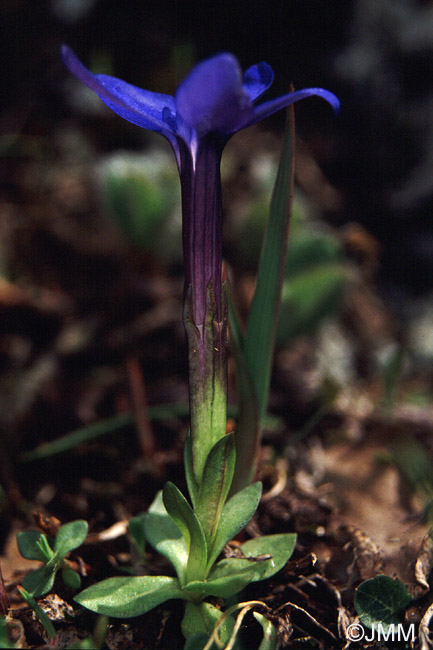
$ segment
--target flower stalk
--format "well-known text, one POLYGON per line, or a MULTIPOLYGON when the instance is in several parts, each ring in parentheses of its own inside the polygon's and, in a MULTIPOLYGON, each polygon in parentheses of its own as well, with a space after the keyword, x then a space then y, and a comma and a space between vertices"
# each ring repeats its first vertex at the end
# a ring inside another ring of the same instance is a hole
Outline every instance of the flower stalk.
MULTIPOLYGON (((170 142, 177 160, 182 191, 183 243, 185 266, 185 298, 184 319, 189 351, 189 377, 191 420, 191 454, 195 480, 200 487, 204 467, 210 451, 217 441, 225 435, 226 415, 227 313, 222 287, 221 269, 222 259, 222 233, 220 161, 224 146, 233 134, 304 98, 318 96, 326 100, 337 113, 340 101, 330 92, 320 88, 309 88, 290 93, 263 103, 256 103, 273 82, 273 70, 265 61, 252 66, 243 73, 236 58, 228 53, 221 53, 197 65, 179 86, 174 97, 144 90, 111 76, 90 73, 67 46, 62 47, 63 62, 74 75, 96 93, 107 106, 129 122, 161 134, 170 142)), ((243 458, 238 460, 238 464, 256 457, 257 437, 245 430, 242 436, 243 458)), ((259 404, 261 416, 266 405, 259 404)))
POLYGON ((227 358, 227 308, 222 286, 222 204, 221 196, 220 163, 223 146, 222 138, 210 135, 199 140, 195 153, 181 147, 180 168, 183 222, 183 244, 185 268, 184 323, 188 342, 190 423, 193 467, 196 481, 200 485, 205 462, 212 447, 225 433, 226 422, 227 358))

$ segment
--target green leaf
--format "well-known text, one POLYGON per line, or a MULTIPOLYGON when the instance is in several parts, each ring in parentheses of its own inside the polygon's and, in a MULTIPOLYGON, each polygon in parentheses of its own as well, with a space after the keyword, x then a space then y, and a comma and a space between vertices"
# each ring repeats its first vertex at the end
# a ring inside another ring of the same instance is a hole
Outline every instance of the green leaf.
POLYGON ((184 587, 185 591, 192 593, 203 594, 224 598, 227 598, 241 591, 250 583, 254 581, 257 574, 265 574, 265 567, 249 561, 235 558, 228 558, 218 563, 211 572, 207 580, 190 582, 184 587))
POLYGON ((158 492, 153 503, 143 517, 143 523, 145 536, 147 540, 158 552, 169 560, 175 568, 180 581, 183 585, 185 581, 185 573, 188 560, 188 553, 185 541, 179 529, 169 516, 163 503, 162 496, 162 492, 158 492))
POLYGON ((42 624, 49 638, 52 639, 56 636, 56 631, 53 625, 47 615, 44 611, 38 604, 30 593, 25 589, 19 586, 18 585, 18 589, 21 596, 34 611, 37 616, 42 624))
POLYGON ((205 463, 195 512, 201 524, 209 546, 211 545, 219 524, 220 517, 230 488, 234 473, 236 454, 234 444, 233 434, 227 434, 213 446, 205 463))
POLYGON ((71 589, 75 591, 81 588, 81 578, 79 574, 74 570, 69 567, 65 566, 62 569, 62 578, 65 584, 71 589))
POLYGON ((196 633, 188 638, 184 646, 184 650, 204 650, 205 647, 208 641, 208 637, 202 633, 196 633))
POLYGON ((385 633, 391 625, 397 625, 402 622, 402 616, 405 609, 408 606, 412 599, 405 586, 400 580, 391 578, 384 575, 380 575, 363 582, 355 591, 354 605, 357 612, 363 625, 370 628, 381 623, 385 633))
POLYGON ((269 578, 279 571, 286 563, 292 554, 296 543, 296 534, 277 534, 255 538, 243 544, 239 547, 246 558, 226 558, 217 563, 210 572, 207 580, 190 582, 184 588, 187 592, 199 593, 226 598, 242 590, 247 584, 269 578))
POLYGON ((41 596, 47 593, 52 589, 54 582, 56 573, 58 566, 55 564, 47 564, 26 575, 22 583, 25 590, 29 592, 32 596, 37 597, 41 596))
MULTIPOLYGON (((19 551, 24 558, 31 560, 37 560, 43 562, 47 562, 48 558, 38 543, 43 537, 47 538, 44 534, 38 531, 25 531, 17 534, 17 543, 19 551)), ((51 550, 51 556, 53 553, 51 550)))
POLYGON ((292 106, 288 111, 288 120, 284 138, 283 147, 275 185, 271 201, 269 220, 266 227, 257 275, 256 287, 248 321, 244 350, 245 359, 254 383, 259 409, 260 420, 262 420, 266 412, 268 398, 270 374, 279 309, 281 290, 284 274, 288 242, 289 226, 293 191, 294 169, 294 114, 292 106))
POLYGON ((205 575, 207 560, 207 549, 206 542, 203 530, 199 521, 186 499, 173 483, 169 482, 165 485, 163 492, 163 499, 164 505, 169 515, 182 533, 188 550, 188 560, 186 572, 186 581, 193 579, 199 579, 205 575))
POLYGON ((131 518, 128 524, 128 528, 129 532, 135 543, 140 553, 144 556, 146 541, 144 526, 145 513, 142 513, 132 518, 131 518))
POLYGON ((274 625, 264 616, 257 612, 253 612, 253 615, 262 627, 263 631, 263 639, 258 649, 259 650, 278 650, 278 642, 277 631, 274 625))
POLYGON ((92 611, 109 616, 121 618, 127 618, 141 615, 149 611, 163 602, 172 599, 183 599, 185 596, 177 579, 165 576, 140 576, 136 577, 115 577, 104 580, 84 590, 74 598, 77 603, 92 611))
POLYGON ((247 524, 251 519, 257 508, 261 497, 262 489, 262 485, 260 481, 248 486, 229 499, 224 506, 211 550, 209 554, 208 563, 208 568, 210 569, 224 546, 240 532, 247 524))
POLYGON ((243 351, 245 336, 230 292, 227 288, 227 298, 231 348, 236 362, 237 378, 239 397, 239 414, 235 437, 236 457, 235 471, 230 491, 232 495, 247 485, 254 477, 257 461, 257 451, 260 435, 260 424, 258 403, 255 388, 243 351))
POLYGON ((294 550, 297 538, 296 534, 275 534, 255 538, 248 541, 241 545, 241 550, 245 557, 254 557, 270 555, 273 557, 266 562, 261 562, 256 564, 264 564, 266 567, 263 577, 257 577, 253 581, 269 578, 283 568, 291 556, 294 550))
POLYGON ((34 449, 21 454, 20 458, 23 462, 27 462, 41 459, 66 452, 82 443, 110 433, 116 432, 126 427, 130 427, 134 423, 135 419, 133 413, 124 413, 80 428, 62 436, 51 442, 40 445, 34 449))
POLYGON ((54 549, 60 557, 64 557, 67 553, 80 546, 84 541, 87 535, 88 529, 88 525, 86 521, 82 520, 75 520, 77 521, 70 522, 62 526, 58 531, 55 538, 54 549))
MULTIPOLYGON (((181 625, 183 634, 186 639, 191 641, 190 646, 186 645, 185 648, 192 650, 200 647, 199 643, 204 639, 206 643, 222 615, 220 610, 210 603, 206 602, 195 604, 191 602, 187 602, 185 606, 185 613, 181 625), (194 638, 194 645, 192 641, 194 638)), ((225 646, 230 637, 234 626, 234 620, 229 615, 219 628, 219 637, 225 646)))
POLYGON ((185 441, 184 454, 184 462, 186 479, 188 487, 188 490, 190 497, 194 508, 197 502, 199 487, 196 480, 194 472, 192 457, 192 451, 191 434, 189 430, 185 441))
MULTIPOLYGON (((293 190, 294 174, 294 114, 293 106, 288 109, 288 117, 279 167, 271 201, 270 212, 263 240, 257 275, 256 287, 249 315, 245 337, 239 353, 234 355, 237 360, 241 409, 236 434, 236 448, 237 460, 232 493, 244 488, 253 478, 256 466, 257 449, 260 441, 261 429, 267 408, 271 367, 272 363, 287 249, 293 190)), ((235 342, 242 343, 242 336, 236 335, 240 331, 231 308, 231 332, 235 334, 235 342)))

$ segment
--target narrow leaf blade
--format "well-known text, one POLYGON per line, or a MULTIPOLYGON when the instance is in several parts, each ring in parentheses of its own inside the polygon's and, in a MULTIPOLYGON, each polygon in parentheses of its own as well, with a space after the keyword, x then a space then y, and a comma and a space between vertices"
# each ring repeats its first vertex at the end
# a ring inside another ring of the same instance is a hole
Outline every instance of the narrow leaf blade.
POLYGON ((245 358, 254 383, 259 406, 260 420, 265 416, 268 397, 270 373, 279 308, 282 282, 284 277, 293 191, 294 171, 294 112, 292 107, 288 112, 288 122, 284 138, 282 153, 276 181, 271 201, 270 213, 263 242, 258 270, 256 287, 248 321, 244 350, 245 358))
POLYGON ((261 482, 257 482, 248 486, 230 498, 224 506, 208 560, 208 567, 211 567, 226 544, 238 534, 247 524, 253 516, 258 506, 261 497, 262 489, 261 482))
POLYGON ((214 445, 206 461, 203 472, 203 476, 199 491, 198 500, 195 511, 204 531, 208 544, 210 545, 216 533, 219 521, 232 481, 234 472, 236 455, 234 444, 233 434, 227 434, 214 445))
POLYGON ((227 289, 227 299, 231 348, 236 362, 237 378, 239 397, 239 414, 235 437, 235 441, 237 452, 237 457, 234 476, 230 492, 234 494, 248 484, 254 476, 257 459, 257 451, 260 435, 260 426, 259 409, 256 391, 244 353, 245 335, 242 328, 231 293, 227 289))
POLYGON ((199 488, 195 477, 192 458, 192 447, 191 436, 190 432, 188 432, 185 443, 184 454, 184 459, 185 473, 187 482, 188 490, 191 500, 194 508, 198 498, 198 494, 199 488))
POLYGON ((207 557, 207 549, 205 537, 200 523, 186 499, 173 483, 169 482, 165 485, 163 492, 163 501, 166 509, 169 515, 181 531, 188 549, 188 560, 186 574, 186 580, 193 578, 197 579, 203 575, 206 569, 207 557))

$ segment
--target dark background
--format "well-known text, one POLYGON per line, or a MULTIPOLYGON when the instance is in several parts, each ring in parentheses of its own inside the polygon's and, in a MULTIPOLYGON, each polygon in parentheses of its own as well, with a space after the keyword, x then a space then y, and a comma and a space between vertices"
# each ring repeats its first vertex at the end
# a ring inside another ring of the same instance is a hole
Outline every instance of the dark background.
MULTIPOLYGON (((305 102, 297 108, 298 133, 313 140, 317 131, 326 139, 326 156, 317 154, 327 176, 344 198, 341 210, 327 215, 332 224, 359 221, 382 243, 382 253, 378 279, 382 289, 397 306, 407 297, 429 292, 433 261, 432 195, 433 191, 433 97, 431 84, 433 63, 433 7, 431 2, 411 0, 322 0, 300 0, 264 2, 190 2, 94 0, 58 0, 38 2, 31 0, 3 0, 0 6, 1 79, 2 187, 8 200, 17 200, 7 147, 18 133, 46 138, 63 123, 81 116, 68 101, 65 83, 68 76, 57 56, 61 42, 70 44, 87 65, 108 64, 108 71, 134 84, 163 92, 172 92, 191 63, 223 49, 234 52, 244 67, 266 59, 275 69, 276 79, 268 97, 286 91, 290 81, 298 88, 311 85, 327 87, 339 95, 343 108, 336 122, 320 101, 305 102)), ((95 145, 103 149, 142 146, 141 135, 112 119, 110 133, 101 134, 96 120, 86 124, 95 145)), ((280 128, 283 115, 270 119, 269 127, 280 128)))

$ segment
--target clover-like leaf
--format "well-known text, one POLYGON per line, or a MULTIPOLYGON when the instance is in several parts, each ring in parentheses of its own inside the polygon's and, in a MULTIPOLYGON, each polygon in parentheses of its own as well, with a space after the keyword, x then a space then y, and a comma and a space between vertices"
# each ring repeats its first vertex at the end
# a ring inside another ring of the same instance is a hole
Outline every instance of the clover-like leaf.
POLYGON ((143 523, 145 536, 147 540, 158 552, 169 560, 174 567, 181 583, 185 583, 185 573, 188 560, 188 550, 184 539, 180 530, 170 517, 165 508, 162 497, 162 492, 159 492, 155 498, 147 513, 143 514, 143 523))
POLYGON ((58 531, 55 538, 54 549, 62 558, 69 552, 80 546, 84 541, 87 535, 88 529, 88 523, 84 520, 75 520, 77 521, 70 522, 62 526, 58 531))
POLYGON ((208 543, 211 543, 216 533, 223 507, 227 497, 232 482, 235 465, 236 454, 234 444, 233 434, 228 434, 223 437, 213 446, 205 463, 204 469, 195 511, 197 516, 200 521, 208 543))
POLYGON ((227 501, 223 508, 218 526, 208 560, 208 569, 212 566, 225 544, 235 537, 246 525, 250 521, 258 506, 261 497, 262 489, 261 482, 257 482, 248 486, 236 494, 227 501))
POLYGON ((359 585, 355 592, 354 604, 357 612, 363 625, 369 628, 381 623, 385 633, 390 626, 401 624, 402 614, 412 599, 404 584, 400 580, 391 578, 384 575, 379 575, 371 579, 365 581, 359 585))
POLYGON ((185 598, 179 582, 176 578, 164 576, 136 576, 134 577, 115 577, 104 580, 89 587, 76 596, 74 600, 84 607, 99 614, 121 618, 127 618, 141 615, 149 611, 163 602, 172 599, 181 599, 185 598))
POLYGON ((166 510, 173 521, 180 529, 185 540, 188 550, 188 560, 186 572, 186 580, 201 578, 205 574, 207 559, 207 549, 206 542, 203 530, 199 521, 191 507, 185 498, 176 486, 169 481, 165 486, 163 492, 163 500, 166 510))

